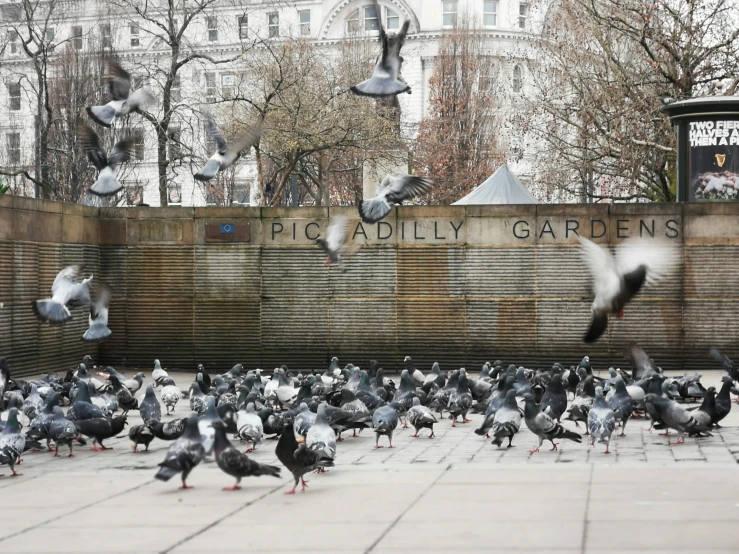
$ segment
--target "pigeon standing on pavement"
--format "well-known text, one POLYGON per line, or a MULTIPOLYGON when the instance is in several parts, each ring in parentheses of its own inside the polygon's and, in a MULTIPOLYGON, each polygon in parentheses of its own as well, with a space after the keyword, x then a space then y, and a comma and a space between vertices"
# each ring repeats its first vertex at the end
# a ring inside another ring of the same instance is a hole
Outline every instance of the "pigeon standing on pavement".
POLYGON ((540 404, 541 411, 549 410, 548 413, 559 422, 567 407, 567 392, 563 385, 561 374, 557 373, 552 378, 548 387, 543 395, 540 404))
POLYGON ((123 412, 123 415, 127 415, 129 411, 138 409, 138 400, 133 396, 128 388, 124 386, 117 376, 111 374, 109 378, 119 406, 123 412))
POLYGON ((54 457, 59 457, 59 447, 63 445, 67 445, 69 449, 69 457, 74 457, 73 450, 73 442, 78 435, 76 428, 73 422, 64 417, 62 410, 59 406, 52 406, 53 414, 49 424, 49 428, 48 437, 55 442, 55 448, 54 457))
POLYGON ((191 413, 188 417, 184 434, 171 445, 163 462, 159 464, 160 469, 154 477, 165 482, 178 473, 182 473, 182 489, 192 488, 185 483, 192 469, 200 463, 205 456, 205 450, 201 442, 201 436, 198 424, 197 414, 191 413))
POLYGON ((613 315, 619 319, 623 317, 625 306, 641 289, 646 284, 657 282, 674 269, 679 259, 679 253, 675 247, 666 243, 636 239, 627 240, 619 246, 615 258, 609 249, 598 245, 582 237, 579 237, 582 255, 594 279, 593 286, 595 296, 592 306, 592 318, 589 328, 584 337, 586 343, 593 343, 606 331, 609 316, 613 315))
POLYGON ((645 396, 645 403, 648 407, 652 405, 659 415, 661 420, 661 424, 656 424, 655 428, 664 428, 673 429, 678 432, 679 437, 676 441, 667 443, 676 445, 684 442, 684 434, 689 433, 694 434, 705 433, 710 435, 710 425, 702 425, 686 410, 676 402, 666 397, 650 393, 645 396))
POLYGON ((160 382, 162 387, 161 394, 161 398, 166 410, 166 415, 170 415, 170 407, 173 413, 177 403, 180 399, 181 393, 180 389, 176 385, 173 379, 169 377, 165 377, 160 382))
POLYGON ((438 422, 436 418, 428 407, 422 406, 418 397, 414 397, 413 400, 413 405, 408 411, 406 416, 409 423, 414 427, 415 433, 411 437, 417 438, 420 430, 426 428, 430 429, 431 432, 429 438, 433 438, 435 437, 433 425, 438 422))
POLYGON ((153 385, 149 384, 146 388, 145 396, 139 405, 139 410, 142 420, 146 423, 153 420, 157 421, 161 420, 161 406, 155 394, 153 385))
POLYGON ((261 418, 256 412, 254 403, 250 402, 247 405, 245 410, 238 411, 237 416, 237 433, 239 437, 247 443, 247 448, 246 453, 257 449, 257 446, 262 440, 264 433, 263 423, 261 418), (249 443, 251 443, 252 447, 248 447, 249 443))
POLYGON ((37 317, 43 322, 47 322, 53 325, 62 325, 72 318, 70 310, 78 306, 89 305, 90 301, 90 286, 93 275, 86 279, 82 278, 84 269, 80 266, 69 266, 58 273, 51 287, 52 296, 49 298, 33 301, 32 306, 37 317))
POLYGON ((553 439, 568 439, 577 442, 581 442, 581 435, 570 431, 566 429, 555 421, 548 414, 541 412, 535 403, 533 396, 529 393, 524 394, 524 417, 527 427, 538 437, 539 441, 538 446, 530 452, 533 453, 538 452, 544 440, 549 440, 553 446, 551 450, 557 450, 557 445, 553 439))
POLYGON ((452 427, 456 427, 457 417, 462 415, 462 423, 468 423, 471 421, 466 418, 468 412, 472 405, 472 398, 470 390, 469 380, 466 375, 466 370, 462 367, 459 371, 459 381, 456 389, 452 390, 447 408, 453 418, 452 427))
POLYGON ((199 418, 198 425, 201 435, 201 440, 207 457, 213 452, 215 437, 215 423, 221 421, 215 406, 215 399, 212 397, 208 397, 206 403, 207 405, 206 410, 199 418))
POLYGON ((0 433, 0 465, 8 465, 12 472, 13 477, 23 475, 15 471, 15 464, 21 460, 21 455, 24 450, 26 441, 25 437, 21 432, 21 428, 18 419, 18 408, 11 408, 8 415, 8 419, 4 427, 0 433))
POLYGON ((245 454, 240 452, 232 446, 226 435, 225 424, 220 421, 213 422, 215 433, 215 439, 214 446, 215 458, 218 466, 223 472, 236 478, 236 482, 233 486, 224 488, 223 491, 232 491, 240 489, 240 485, 241 479, 245 477, 267 475, 279 478, 281 469, 279 467, 262 464, 251 459, 245 454))
POLYGON ((303 478, 304 475, 316 469, 327 467, 333 467, 334 464, 332 460, 325 459, 319 452, 309 450, 305 443, 298 445, 292 428, 289 424, 285 426, 277 444, 275 452, 280 461, 293 475, 295 481, 293 488, 284 494, 294 494, 298 483, 302 481, 302 488, 303 492, 307 488, 307 484, 303 478))
POLYGON ((77 386, 77 393, 71 406, 66 415, 67 419, 74 421, 86 420, 96 418, 105 418, 108 414, 108 412, 93 404, 89 392, 88 385, 84 381, 80 381, 77 386))
POLYGON ((111 418, 105 417, 98 417, 90 419, 76 420, 73 422, 78 433, 93 439, 93 446, 92 450, 98 452, 111 449, 111 447, 104 446, 103 441, 116 436, 124 430, 125 425, 127 425, 127 416, 123 415, 111 418))
MULTIPOLYGON (((306 444, 309 450, 318 453, 321 458, 333 461, 336 455, 336 434, 329 424, 326 416, 327 402, 322 402, 318 408, 315 422, 306 435, 306 444)), ((325 469, 320 468, 323 472, 325 469)))
POLYGON ((198 415, 204 413, 207 407, 206 398, 207 398, 203 392, 200 385, 197 381, 193 381, 191 388, 191 393, 189 402, 191 411, 195 411, 198 415))
POLYGON ((149 425, 145 424, 132 426, 129 430, 129 437, 132 441, 133 453, 138 453, 138 444, 143 444, 145 447, 145 451, 148 451, 149 445, 155 437, 149 425))
POLYGON ((726 375, 722 377, 722 385, 716 397, 716 401, 715 406, 716 414, 714 422, 713 422, 716 427, 722 427, 717 424, 728 415, 731 409, 731 401, 730 394, 733 383, 733 379, 729 376, 726 375))
POLYGON ((389 448, 394 448, 392 445, 392 436, 394 431, 397 427, 399 419, 395 403, 391 402, 390 404, 381 407, 375 410, 372 421, 374 430, 376 434, 376 444, 374 448, 383 448, 379 444, 379 437, 383 435, 387 436, 389 440, 389 448))
POLYGON ((585 379, 581 390, 565 412, 566 415, 565 420, 572 421, 579 427, 579 423, 584 422, 587 429, 588 414, 594 403, 595 394, 594 379, 592 375, 588 375, 585 379))
POLYGON ((605 454, 609 453, 609 446, 610 440, 616 425, 616 418, 613 411, 606 403, 601 386, 595 389, 595 397, 593 405, 588 414, 587 426, 590 434, 590 447, 594 446, 596 440, 600 443, 606 445, 605 454))
POLYGON ((157 386, 162 386, 164 380, 169 378, 167 371, 162 368, 161 365, 160 360, 156 359, 154 361, 154 368, 151 375, 152 379, 157 386))
POLYGON ((293 427, 295 435, 305 438, 316 419, 316 414, 310 411, 306 403, 301 403, 298 410, 298 413, 295 418, 293 423, 293 427))
POLYGON ((490 431, 493 436, 492 444, 500 447, 505 438, 509 440, 508 448, 512 448, 512 438, 519 432, 521 424, 521 414, 517 403, 515 390, 511 389, 507 391, 503 406, 495 412, 493 425, 490 431))
POLYGON ((86 110, 90 118, 97 123, 105 127, 110 127, 115 118, 120 118, 155 102, 154 96, 143 87, 131 92, 131 76, 118 64, 110 59, 108 63, 107 87, 112 98, 106 105, 86 107, 86 110))
POLYGON ((161 440, 170 441, 178 439, 183 435, 186 428, 187 418, 179 418, 163 423, 160 421, 150 421, 147 426, 155 437, 161 440))
POLYGON ((633 413, 633 402, 626 388, 623 378, 619 375, 615 381, 615 392, 609 401, 609 407, 613 410, 616 421, 620 422, 621 426, 621 432, 618 436, 625 437, 625 425, 633 413))
POLYGON ((126 388, 128 388, 131 393, 134 394, 140 390, 143 385, 143 381, 144 375, 142 372, 139 372, 134 375, 132 379, 129 379, 122 383, 126 388))

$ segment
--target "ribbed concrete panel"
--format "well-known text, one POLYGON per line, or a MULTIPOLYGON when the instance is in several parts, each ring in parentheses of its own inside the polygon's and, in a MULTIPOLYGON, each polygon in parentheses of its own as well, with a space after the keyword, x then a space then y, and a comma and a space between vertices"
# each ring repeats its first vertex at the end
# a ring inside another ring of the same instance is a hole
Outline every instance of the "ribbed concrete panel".
POLYGON ((101 279, 111 287, 114 291, 114 296, 126 296, 128 291, 126 283, 128 270, 127 257, 127 248, 115 246, 113 247, 100 247, 99 252, 99 259, 101 275, 101 279))
POLYGON ((389 361, 396 359, 396 314, 397 308, 395 298, 380 297, 364 299, 333 299, 330 303, 330 332, 331 356, 347 357, 359 366, 361 358, 365 364, 369 359, 384 359, 389 361))
POLYGON ((526 299, 503 299, 499 300, 467 300, 467 349, 473 355, 471 359, 477 359, 478 354, 483 354, 483 363, 491 357, 490 361, 503 357, 509 357, 514 354, 518 355, 535 353, 536 349, 536 305, 534 300, 526 299))
POLYGON ((396 274, 397 252, 394 248, 363 248, 345 264, 346 271, 342 272, 336 268, 332 268, 329 274, 329 285, 331 295, 335 297, 394 297, 396 292, 396 274))
POLYGON ((168 366, 186 369, 194 367, 193 314, 193 306, 192 299, 179 296, 152 296, 150 297, 129 297, 127 305, 126 338, 126 355, 123 364, 141 367, 153 367, 153 359, 168 359, 168 366))
POLYGON ((194 290, 193 283, 194 279, 193 252, 192 247, 165 246, 131 247, 128 252, 127 284, 128 288, 127 296, 178 296, 184 298, 192 298, 194 290))
POLYGON ((254 367, 258 365, 261 348, 260 329, 260 304, 258 299, 247 300, 202 298, 195 301, 195 317, 194 338, 196 363, 201 363, 219 373, 226 371, 237 363, 241 363, 246 367, 254 367))
POLYGON ((320 249, 314 248, 263 248, 262 253, 262 295, 267 298, 306 297, 320 298, 327 296, 329 268, 324 266, 325 257, 320 249))
POLYGON ((467 297, 490 297, 529 296, 534 295, 535 281, 524 277, 534 274, 534 248, 502 248, 467 248, 465 269, 466 285, 465 289, 467 297))
MULTIPOLYGON (((39 298, 39 246, 31 243, 15 243, 13 250, 13 288, 12 321, 11 329, 12 335, 12 351, 8 354, 11 370, 16 369, 21 372, 34 370, 38 366, 38 353, 39 323, 31 307, 32 300, 39 298)), ((43 289, 45 295, 49 297, 52 279, 49 283, 44 282, 43 289)))
POLYGON ((328 361, 329 350, 328 343, 328 300, 322 299, 293 297, 295 298, 285 298, 263 299, 261 319, 262 355, 262 366, 271 369, 290 360, 300 369, 320 367, 328 361))
POLYGON ((465 300, 461 299, 436 298, 430 299, 406 299, 398 298, 398 348, 402 362, 402 356, 409 355, 419 363, 431 363, 435 361, 460 364, 459 352, 464 350, 466 327, 465 300))
POLYGON ((536 271, 528 274, 521 273, 520 277, 527 275, 535 276, 531 281, 535 280, 536 296, 546 298, 580 298, 592 300, 592 278, 588 269, 581 259, 579 247, 574 246, 554 247, 544 247, 540 246, 535 248, 536 260, 536 271))
POLYGON ((642 298, 627 305, 623 319, 612 318, 609 324, 610 342, 614 345, 625 345, 624 349, 631 343, 637 344, 650 354, 653 359, 657 360, 662 359, 661 366, 668 370, 667 359, 672 358, 679 360, 682 354, 681 342, 683 321, 682 306, 679 301, 656 301, 642 298))
POLYGON ((735 300, 720 301, 692 300, 686 300, 684 304, 685 349, 687 354, 696 355, 706 355, 710 347, 716 347, 720 350, 729 352, 736 347, 739 342, 739 301, 735 300))
POLYGON ((15 275, 13 269, 13 245, 12 243, 0 241, 0 268, 2 268, 3 279, 0 279, 0 302, 7 304, 11 302, 13 298, 13 280, 15 275))
POLYGON ((464 250, 460 248, 451 248, 443 246, 437 246, 432 248, 399 248, 397 268, 398 295, 412 297, 427 296, 446 297, 461 297, 464 293, 464 283, 465 259, 464 250))
POLYGON ((123 297, 114 295, 109 306, 109 316, 108 325, 112 332, 111 338, 99 345, 98 349, 100 358, 110 365, 124 365, 124 361, 127 356, 127 340, 126 335, 127 327, 126 323, 127 319, 127 300, 123 297))
POLYGON ((209 297, 224 298, 228 297, 257 300, 260 296, 261 282, 261 258, 259 248, 249 247, 242 245, 210 245, 195 247, 195 294, 199 297, 209 297))
POLYGON ((609 337, 605 336, 593 345, 585 345, 582 339, 589 325, 591 314, 591 301, 573 301, 539 300, 536 307, 537 327, 536 331, 537 343, 537 352, 541 354, 549 353, 558 355, 570 352, 581 352, 589 354, 605 353, 609 345, 609 337))
POLYGON ((699 298, 716 300, 729 298, 734 299, 739 299, 739 289, 735 285, 739 269, 739 247, 732 245, 703 245, 699 246, 690 246, 685 248, 685 298, 699 298))

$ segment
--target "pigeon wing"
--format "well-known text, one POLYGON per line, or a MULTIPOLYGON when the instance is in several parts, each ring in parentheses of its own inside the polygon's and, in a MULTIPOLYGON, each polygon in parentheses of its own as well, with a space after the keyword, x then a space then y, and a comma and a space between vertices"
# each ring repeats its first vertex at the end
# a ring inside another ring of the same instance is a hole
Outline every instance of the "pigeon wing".
POLYGON ((637 346, 632 345, 629 352, 630 352, 631 359, 634 366, 633 378, 635 381, 641 378, 645 373, 650 372, 658 373, 657 368, 653 362, 643 350, 637 346))
POLYGON ((427 193, 433 188, 433 182, 428 178, 410 175, 404 176, 396 176, 390 177, 389 186, 389 191, 388 196, 390 201, 399 202, 427 193))
POLYGON ((123 69, 119 64, 109 59, 108 66, 108 83, 111 96, 115 101, 126 100, 128 97, 130 92, 131 82, 131 75, 123 69))
POLYGON ((675 269, 679 261, 679 250, 673 245, 662 241, 641 239, 631 239, 621 244, 617 250, 615 259, 619 273, 625 275, 632 273, 641 267, 646 267, 646 284, 651 284, 659 281, 675 269))
POLYGON ((145 88, 142 87, 133 92, 130 96, 127 103, 130 110, 132 112, 156 103, 156 97, 145 88))
POLYGON ((332 223, 330 223, 327 229, 326 242, 328 249, 332 251, 339 251, 344 245, 349 227, 349 220, 345 216, 335 217, 332 223))
POLYGON ((207 129, 210 136, 216 143, 216 148, 217 152, 224 156, 228 151, 228 146, 220 130, 212 119, 207 119, 207 129))
POLYGON ((621 285, 621 280, 617 268, 616 261, 608 249, 600 246, 585 238, 579 237, 582 258, 588 267, 593 277, 593 288, 595 295, 593 306, 595 309, 609 307, 612 299, 619 293, 621 285))
POLYGON ((87 125, 80 122, 77 127, 77 133, 83 148, 86 152, 90 161, 96 169, 101 170, 107 166, 108 162, 106 153, 97 134, 87 125))
POLYGON ((113 169, 120 164, 129 161, 134 147, 134 138, 127 138, 115 144, 108 157, 108 165, 113 169))
POLYGON ((536 415, 534 422, 536 427, 541 433, 546 434, 550 434, 556 429, 557 425, 555 421, 547 414, 543 412, 536 415))

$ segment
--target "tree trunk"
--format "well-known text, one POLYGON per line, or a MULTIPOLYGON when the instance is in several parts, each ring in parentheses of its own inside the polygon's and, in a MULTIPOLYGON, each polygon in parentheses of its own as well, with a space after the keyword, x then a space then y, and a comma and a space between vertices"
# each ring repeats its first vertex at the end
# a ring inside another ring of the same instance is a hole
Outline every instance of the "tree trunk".
POLYGON ((266 206, 264 175, 264 170, 258 142, 254 147, 257 169, 257 192, 256 201, 258 206, 266 206))

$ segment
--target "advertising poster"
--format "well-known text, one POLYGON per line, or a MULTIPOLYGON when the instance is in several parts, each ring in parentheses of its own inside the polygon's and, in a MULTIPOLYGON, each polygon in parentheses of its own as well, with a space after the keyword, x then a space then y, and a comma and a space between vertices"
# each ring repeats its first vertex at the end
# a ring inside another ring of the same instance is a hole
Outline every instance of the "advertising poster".
POLYGON ((709 115, 691 119, 688 123, 688 144, 689 150, 688 171, 690 187, 688 200, 693 201, 728 201, 739 200, 739 116, 709 115))

